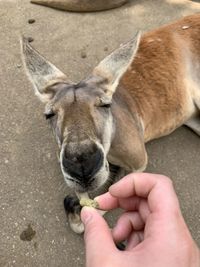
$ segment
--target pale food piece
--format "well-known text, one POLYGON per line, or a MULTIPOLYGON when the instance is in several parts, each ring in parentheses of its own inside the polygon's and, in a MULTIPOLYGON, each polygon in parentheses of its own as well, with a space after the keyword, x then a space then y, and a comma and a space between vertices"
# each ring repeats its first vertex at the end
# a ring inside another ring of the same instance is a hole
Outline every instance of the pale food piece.
POLYGON ((75 192, 79 200, 80 205, 83 207, 83 206, 87 206, 92 207, 98 210, 99 214, 103 216, 107 211, 101 210, 99 207, 99 205, 97 201, 90 199, 88 194, 87 192, 81 193, 77 191, 75 192))
POLYGON ((79 200, 79 202, 82 207, 86 206, 96 208, 94 209, 99 209, 99 205, 97 201, 94 200, 89 198, 89 196, 87 192, 82 193, 75 191, 77 192, 75 192, 79 200))
POLYGON ((80 202, 79 202, 82 207, 87 206, 87 207, 91 207, 97 209, 99 208, 98 202, 94 200, 87 198, 84 197, 80 199, 80 202))

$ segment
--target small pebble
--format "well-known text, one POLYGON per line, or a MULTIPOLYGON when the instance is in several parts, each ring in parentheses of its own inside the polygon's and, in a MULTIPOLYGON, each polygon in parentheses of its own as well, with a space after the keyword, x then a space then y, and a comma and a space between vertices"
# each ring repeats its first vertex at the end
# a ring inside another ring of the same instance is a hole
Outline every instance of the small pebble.
POLYGON ((30 19, 29 18, 28 23, 31 24, 35 23, 35 19, 30 19))
POLYGON ((104 47, 104 51, 108 51, 108 47, 106 47, 108 46, 104 47))
POLYGON ((81 54, 81 58, 86 58, 87 56, 86 52, 84 51, 82 51, 81 54))
POLYGON ((28 37, 28 42, 30 43, 34 41, 35 40, 31 37, 28 37))
POLYGON ((21 68, 23 66, 21 64, 17 64, 17 68, 21 68))

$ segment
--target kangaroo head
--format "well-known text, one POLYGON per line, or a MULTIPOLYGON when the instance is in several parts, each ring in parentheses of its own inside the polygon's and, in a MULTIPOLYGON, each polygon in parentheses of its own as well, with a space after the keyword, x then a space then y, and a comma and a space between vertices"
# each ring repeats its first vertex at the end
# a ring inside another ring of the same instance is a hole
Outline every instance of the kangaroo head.
POLYGON ((33 85, 36 94, 45 105, 45 109, 44 113, 46 117, 50 122, 54 131, 60 150, 60 161, 61 167, 66 183, 77 191, 89 191, 94 190, 103 185, 109 177, 109 164, 107 160, 107 155, 111 146, 112 138, 115 132, 115 124, 112 112, 112 98, 120 79, 131 63, 136 52, 141 35, 137 34, 135 38, 120 47, 104 59, 100 63, 87 78, 78 83, 73 83, 69 82, 67 76, 56 67, 37 52, 24 38, 22 42, 22 48, 24 61, 28 75, 33 85))

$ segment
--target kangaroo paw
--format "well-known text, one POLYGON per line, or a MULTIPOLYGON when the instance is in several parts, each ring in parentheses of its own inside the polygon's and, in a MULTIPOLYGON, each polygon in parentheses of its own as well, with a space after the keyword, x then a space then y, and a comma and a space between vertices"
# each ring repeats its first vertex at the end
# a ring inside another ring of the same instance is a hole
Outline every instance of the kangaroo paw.
POLYGON ((80 216, 81 208, 82 208, 79 203, 79 199, 78 198, 74 196, 69 196, 69 195, 65 197, 64 201, 64 205, 68 220, 71 228, 74 232, 78 234, 82 234, 84 231, 84 226, 81 220, 80 216))

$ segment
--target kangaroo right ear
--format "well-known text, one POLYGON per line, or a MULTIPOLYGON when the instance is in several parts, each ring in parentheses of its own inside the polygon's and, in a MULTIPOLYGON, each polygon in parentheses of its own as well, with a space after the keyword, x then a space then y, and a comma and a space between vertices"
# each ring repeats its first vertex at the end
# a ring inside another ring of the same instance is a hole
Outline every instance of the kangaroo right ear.
POLYGON ((107 90, 106 91, 107 96, 111 98, 117 87, 120 79, 127 70, 130 65, 132 62, 137 52, 140 40, 141 34, 141 32, 137 32, 137 34, 128 42, 122 45, 101 61, 98 65, 93 71, 94 76, 100 77, 106 80, 107 80, 107 84, 105 86, 107 90))
POLYGON ((58 88, 57 86, 53 87, 50 86, 60 82, 66 81, 66 75, 64 74, 56 67, 42 56, 29 44, 27 38, 23 37, 21 42, 23 59, 27 72, 29 78, 33 85, 35 90, 35 94, 38 96, 41 101, 46 103, 47 102, 52 99, 56 92, 56 88, 58 88))

